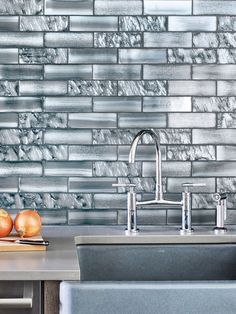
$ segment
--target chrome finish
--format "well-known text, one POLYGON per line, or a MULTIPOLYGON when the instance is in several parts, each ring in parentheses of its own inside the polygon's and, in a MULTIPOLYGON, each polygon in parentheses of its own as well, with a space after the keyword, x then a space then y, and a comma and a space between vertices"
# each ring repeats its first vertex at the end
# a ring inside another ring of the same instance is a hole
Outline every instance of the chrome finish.
POLYGON ((181 234, 187 233, 191 233, 193 231, 192 224, 191 200, 191 195, 190 188, 193 187, 197 187, 204 186, 207 184, 201 183, 185 183, 181 185, 184 187, 184 191, 182 194, 182 219, 181 230, 181 234))
POLYGON ((137 146, 140 141, 144 135, 148 134, 153 139, 155 147, 156 155, 156 180, 155 199, 146 201, 136 201, 136 193, 134 192, 135 184, 113 184, 113 186, 118 187, 128 187, 127 204, 127 233, 137 232, 137 206, 167 205, 172 206, 182 206, 182 222, 181 233, 191 232, 193 230, 191 224, 191 194, 189 190, 190 187, 203 186, 206 184, 196 183, 187 183, 183 184, 184 190, 182 194, 182 201, 178 202, 163 199, 162 181, 161 168, 161 151, 160 147, 159 138, 157 134, 152 130, 142 130, 138 132, 131 144, 129 155, 129 163, 133 164, 135 161, 137 146))
POLYGON ((227 214, 227 203, 226 198, 227 200, 227 194, 225 193, 216 193, 213 195, 213 199, 217 202, 216 219, 216 226, 214 229, 216 233, 220 232, 224 232, 227 230, 224 226, 224 222, 226 218, 227 214))
POLYGON ((127 198, 127 226, 126 233, 128 234, 132 232, 136 232, 138 231, 137 226, 137 215, 136 200, 136 196, 135 189, 136 185, 134 184, 121 184, 117 183, 119 184, 112 184, 113 187, 124 187, 128 189, 127 198))
POLYGON ((183 202, 177 202, 166 200, 163 199, 162 181, 161 168, 161 151, 160 146, 159 139, 156 133, 152 130, 141 130, 141 131, 137 133, 137 134, 132 142, 129 154, 129 163, 134 163, 135 161, 137 146, 143 136, 147 134, 151 136, 154 142, 156 154, 156 182, 155 195, 155 200, 136 202, 137 207, 138 206, 153 205, 174 205, 181 206, 183 202))

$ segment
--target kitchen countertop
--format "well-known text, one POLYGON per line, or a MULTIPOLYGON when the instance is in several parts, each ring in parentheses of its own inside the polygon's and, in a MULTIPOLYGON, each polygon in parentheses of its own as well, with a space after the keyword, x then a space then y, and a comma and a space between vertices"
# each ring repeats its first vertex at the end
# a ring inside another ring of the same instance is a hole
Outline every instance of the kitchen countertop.
POLYGON ((46 226, 42 228, 42 235, 45 240, 49 240, 50 244, 46 251, 9 252, 0 252, 0 280, 75 280, 79 280, 79 267, 74 239, 74 236, 80 234, 80 227, 76 226, 75 227, 69 226, 46 226))
POLYGON ((66 280, 80 280, 80 274, 75 242, 80 245, 87 244, 123 244, 127 243, 134 244, 151 244, 191 243, 236 243, 236 226, 228 226, 228 231, 224 234, 215 235, 211 227, 196 227, 193 234, 184 236, 180 235, 177 227, 169 226, 149 226, 144 227, 140 226, 140 232, 134 235, 126 236, 124 230, 125 226, 44 226, 42 229, 43 238, 50 241, 50 244, 46 251, 5 252, 0 252, 0 280, 57 280, 61 281, 66 280))

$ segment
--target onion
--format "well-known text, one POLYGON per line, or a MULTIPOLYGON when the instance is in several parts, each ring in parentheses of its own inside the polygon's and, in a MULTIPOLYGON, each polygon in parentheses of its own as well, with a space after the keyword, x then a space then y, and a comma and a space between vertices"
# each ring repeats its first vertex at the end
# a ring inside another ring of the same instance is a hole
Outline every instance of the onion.
POLYGON ((22 210, 17 214, 15 219, 14 222, 14 227, 16 231, 19 235, 21 237, 29 237, 34 236, 38 234, 41 228, 41 219, 39 215, 36 210, 22 210))
POLYGON ((8 212, 2 209, 0 209, 0 237, 4 237, 9 235, 12 229, 13 225, 13 223, 11 217, 8 212))

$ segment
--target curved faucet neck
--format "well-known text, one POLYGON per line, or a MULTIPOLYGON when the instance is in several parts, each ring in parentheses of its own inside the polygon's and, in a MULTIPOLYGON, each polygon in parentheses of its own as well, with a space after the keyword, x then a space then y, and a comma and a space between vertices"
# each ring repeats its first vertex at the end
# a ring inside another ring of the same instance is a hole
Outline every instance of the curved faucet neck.
POLYGON ((129 155, 129 163, 134 163, 136 158, 136 154, 137 146, 140 140, 145 134, 149 134, 152 138, 154 142, 155 146, 156 156, 156 182, 155 201, 159 201, 163 200, 162 181, 161 168, 161 151, 160 147, 159 138, 156 133, 152 130, 140 130, 142 131, 138 132, 131 144, 129 155))

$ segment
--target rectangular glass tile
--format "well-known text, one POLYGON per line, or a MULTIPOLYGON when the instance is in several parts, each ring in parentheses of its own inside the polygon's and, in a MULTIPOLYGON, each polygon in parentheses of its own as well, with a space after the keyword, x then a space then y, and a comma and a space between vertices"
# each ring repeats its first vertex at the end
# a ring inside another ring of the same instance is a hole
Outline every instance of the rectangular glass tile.
POLYGON ((67 32, 61 33, 57 32, 59 33, 49 32, 51 33, 45 33, 45 46, 48 47, 56 47, 54 48, 63 47, 67 48, 72 47, 79 47, 77 48, 84 47, 92 47, 93 45, 93 37, 92 33, 75 33, 71 32, 65 33, 67 32))
POLYGON ((236 14, 236 10, 235 1, 229 0, 193 0, 193 14, 198 15, 214 15, 212 14, 219 15, 232 15, 236 14))
POLYGON ((169 81, 169 95, 176 95, 183 96, 181 95, 192 96, 194 95, 199 96, 211 96, 216 95, 216 83, 212 81, 189 81, 185 80, 187 81, 169 81))
POLYGON ((44 70, 45 79, 60 79, 64 80, 75 79, 91 79, 92 77, 92 65, 45 65, 44 70))
POLYGON ((43 12, 43 0, 29 0, 21 2, 22 1, 15 0, 11 0, 5 1, 7 0, 1 0, 0 3, 0 15, 35 15, 42 14, 43 12))
POLYGON ((141 81, 118 81, 118 96, 162 96, 166 95, 166 81, 150 80, 143 80, 141 81))
POLYGON ((156 128, 161 127, 166 127, 167 123, 166 115, 164 114, 142 113, 137 113, 129 114, 123 113, 125 114, 120 114, 118 119, 119 127, 124 128, 148 128, 152 127, 156 128))
POLYGON ((65 95, 67 92, 67 84, 66 82, 56 81, 21 81, 20 84, 20 95, 30 96, 34 96, 53 95, 51 96, 58 95, 65 95))
POLYGON ((68 29, 68 17, 66 16, 21 16, 20 19, 20 30, 23 31, 64 31, 68 29))
POLYGON ((193 97, 193 111, 200 112, 234 112, 236 109, 236 98, 234 97, 193 97))
POLYGON ((223 16, 218 18, 218 30, 221 31, 236 31, 236 17, 234 16, 223 16))
POLYGON ((199 33, 197 33, 193 34, 193 46, 195 47, 212 48, 217 48, 219 45, 219 33, 197 32, 199 33))
POLYGON ((93 13, 93 0, 89 0, 83 1, 85 0, 80 1, 76 0, 64 0, 66 1, 60 0, 46 0, 45 3, 45 14, 48 15, 92 15, 93 13))
POLYGON ((71 16, 70 19, 70 30, 73 31, 117 31, 118 29, 118 18, 114 16, 105 16, 107 17, 101 16, 71 16))
POLYGON ((0 96, 17 96, 18 94, 19 89, 19 85, 18 81, 0 81, 0 96))
POLYGON ((216 63, 217 59, 217 54, 215 49, 205 49, 201 48, 195 49, 189 49, 175 48, 173 49, 168 49, 168 62, 174 64, 178 64, 191 63, 189 64, 198 63, 204 63, 202 64, 209 63, 216 63))
POLYGON ((183 127, 190 128, 205 128, 216 127, 216 115, 213 113, 169 113, 168 116, 168 126, 173 128, 177 127, 185 128, 183 127))
POLYGON ((67 192, 67 178, 49 177, 31 177, 27 178, 21 178, 20 181, 20 191, 23 192, 67 192))
POLYGON ((93 48, 84 48, 80 49, 69 49, 69 63, 84 63, 82 64, 89 63, 96 63, 94 64, 101 63, 116 63, 117 61, 117 49, 109 49, 103 48, 99 49, 93 48))
POLYGON ((22 128, 39 128, 37 129, 44 128, 66 128, 67 126, 67 114, 65 113, 20 113, 19 116, 19 127, 22 128))
MULTIPOLYGON (((92 98, 86 97, 45 97, 43 106, 45 111, 50 112, 91 112, 92 110, 92 98)), ((1 110, 1 97, 0 99, 0 112, 1 110)))
POLYGON ((201 129, 194 129, 193 132, 193 144, 220 144, 224 145, 231 144, 236 144, 236 130, 234 129, 215 129, 217 130, 209 129, 205 129, 207 130, 201 129))
POLYGON ((16 193, 18 190, 18 178, 14 177, 6 177, 4 178, 0 178, 0 192, 3 193, 9 192, 10 193, 16 193))
POLYGON ((107 48, 105 47, 113 48, 118 47, 116 48, 123 47, 129 47, 133 48, 137 47, 141 47, 142 43, 141 33, 135 32, 95 32, 94 35, 94 46, 97 48, 107 48))
POLYGON ((236 96, 236 81, 218 81, 217 84, 217 90, 218 96, 236 96))
POLYGON ((144 97, 143 100, 143 111, 146 112, 186 112, 191 111, 191 98, 189 97, 144 97))
POLYGON ((43 77, 43 67, 40 65, 0 65, 0 79, 15 79, 13 80, 22 79, 30 79, 35 80, 44 78, 43 77))
POLYGON ((73 81, 69 81, 69 95, 74 96, 116 96, 117 94, 117 82, 115 81, 93 80, 95 81, 87 80, 75 80, 73 81))
POLYGON ((44 137, 44 143, 47 144, 91 144, 92 142, 92 134, 91 130, 77 130, 68 129, 64 130, 45 130, 44 137))
POLYGON ((42 167, 41 163, 31 162, 0 162, 0 176, 6 177, 11 176, 42 176, 42 167))
POLYGON ((136 79, 141 79, 141 65, 93 65, 93 78, 96 79, 112 80, 121 79, 131 79, 129 80, 136 79))
POLYGON ((151 63, 163 63, 167 62, 166 54, 166 50, 162 49, 120 49, 119 52, 119 63, 125 64, 138 63, 146 64, 151 63))
MULTIPOLYGON (((164 161, 162 164, 162 176, 165 177, 173 177, 171 176, 178 177, 182 177, 191 176, 191 162, 183 161, 184 162, 179 161, 175 162, 171 161, 164 161)), ((155 162, 144 162, 143 165, 143 171, 142 173, 144 177, 148 177, 155 176, 155 162)))
POLYGON ((215 150, 215 146, 211 145, 191 145, 193 146, 185 145, 169 145, 167 151, 167 158, 170 160, 215 160, 216 158, 215 150))
POLYGON ((41 112, 42 110, 42 99, 38 97, 0 97, 0 112, 28 112, 26 111, 33 112, 41 112))
POLYGON ((155 47, 159 48, 166 47, 191 47, 192 45, 192 35, 191 33, 173 32, 168 32, 157 33, 145 32, 144 35, 144 47, 155 47))
POLYGON ((3 128, 12 128, 16 127, 17 129, 18 125, 18 115, 14 113, 0 113, 0 127, 3 128))
POLYGON ((57 48, 24 48, 19 50, 19 62, 23 64, 49 64, 66 63, 67 61, 67 49, 57 48))
POLYGON ((70 146, 69 149, 69 160, 76 160, 80 161, 93 160, 110 160, 112 161, 117 159, 117 150, 115 146, 90 146, 86 145, 82 146, 83 145, 79 146, 70 146))
POLYGON ((46 145, 48 146, 42 145, 21 145, 19 148, 18 157, 19 155, 19 160, 25 161, 28 160, 36 161, 49 160, 67 160, 68 158, 67 146, 65 145, 46 145))
POLYGON ((191 77, 191 66, 189 65, 144 65, 143 74, 144 79, 190 79, 191 77))
POLYGON ((72 192, 93 192, 97 193, 102 192, 112 192, 114 193, 116 189, 111 185, 116 182, 116 178, 75 178, 71 177, 73 178, 69 178, 69 191, 72 192))
POLYGON ((58 161, 60 162, 48 162, 44 164, 44 172, 45 176, 74 176, 91 177, 92 175, 92 163, 87 161, 83 162, 76 162, 70 161, 62 162, 58 161))
POLYGON ((125 209, 127 205, 127 196, 124 194, 95 194, 94 196, 95 208, 110 209, 111 207, 111 202, 113 208, 120 208, 125 209))
POLYGON ((221 146, 217 146, 217 160, 235 160, 236 162, 236 146, 229 146, 223 145, 221 146))
POLYGON ((192 9, 192 4, 190 0, 144 0, 144 14, 148 14, 155 15, 153 14, 162 15, 191 15, 192 9))
POLYGON ((91 209, 92 207, 92 195, 90 194, 86 194, 74 193, 76 194, 68 193, 44 193, 43 196, 43 203, 46 208, 55 209, 65 208, 78 209, 91 209))
POLYGON ((163 16, 120 16, 119 19, 119 30, 122 31, 154 31, 152 32, 161 31, 166 31, 167 29, 167 18, 163 16))
POLYGON ((226 177, 224 176, 231 177, 235 177, 236 175, 236 162, 232 161, 224 162, 214 161, 208 162, 210 161, 199 161, 201 162, 194 161, 192 165, 192 175, 196 177, 196 176, 207 177, 217 176, 218 177, 226 177))
POLYGON ((112 113, 73 113, 69 114, 69 127, 76 128, 112 128, 116 127, 116 114, 112 113))
MULTIPOLYGON (((0 16, 0 31, 17 31, 18 29, 18 19, 20 19, 16 16, 0 16)), ((3 2, 2 0, 1 2, 3 2)))
POLYGON ((236 65, 230 64, 226 65, 194 65, 193 68, 193 79, 212 79, 216 80, 223 79, 227 79, 231 80, 235 79, 236 73, 236 65))
POLYGON ((205 17, 203 16, 190 16, 186 17, 174 16, 170 16, 169 19, 169 26, 168 30, 171 31, 216 31, 216 17, 212 16, 205 17))
POLYGON ((32 33, 22 32, 0 32, 0 37, 1 47, 10 47, 14 48, 19 47, 19 48, 26 47, 43 47, 43 33, 36 32, 32 33))
POLYGON ((67 211, 65 210, 48 211, 44 210, 40 210, 40 216, 42 219, 42 224, 45 225, 63 225, 67 224, 67 211))
POLYGON ((3 49, 5 48, 1 49, 0 50, 0 63, 3 64, 13 64, 18 63, 18 49, 13 48, 3 49))
POLYGON ((141 98, 139 97, 94 97, 94 101, 93 110, 96 112, 140 112, 141 110, 141 98))
POLYGON ((142 13, 142 1, 140 0, 128 0, 130 1, 122 0, 116 0, 118 1, 110 0, 105 0, 107 1, 101 0, 95 0, 95 15, 141 15, 142 13))

